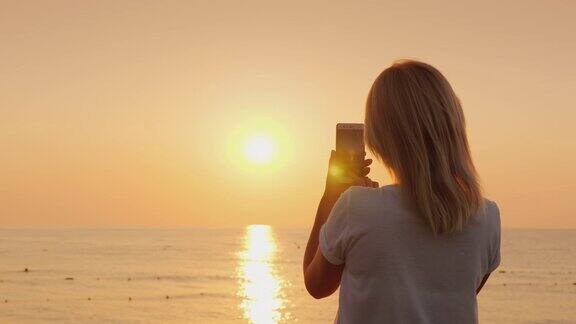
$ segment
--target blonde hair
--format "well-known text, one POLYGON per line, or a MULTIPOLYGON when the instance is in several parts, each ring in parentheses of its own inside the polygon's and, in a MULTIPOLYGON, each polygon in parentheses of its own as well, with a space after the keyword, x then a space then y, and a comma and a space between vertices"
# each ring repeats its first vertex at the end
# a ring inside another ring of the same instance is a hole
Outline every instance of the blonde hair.
POLYGON ((403 60, 395 63, 380 74, 372 85, 367 99, 365 119, 365 134, 368 147, 384 164, 399 184, 403 196, 415 205, 419 213, 435 234, 448 233, 461 231, 472 215, 484 207, 481 189, 476 171, 472 161, 465 129, 465 121, 460 102, 446 78, 435 68, 427 64, 412 60, 403 60))

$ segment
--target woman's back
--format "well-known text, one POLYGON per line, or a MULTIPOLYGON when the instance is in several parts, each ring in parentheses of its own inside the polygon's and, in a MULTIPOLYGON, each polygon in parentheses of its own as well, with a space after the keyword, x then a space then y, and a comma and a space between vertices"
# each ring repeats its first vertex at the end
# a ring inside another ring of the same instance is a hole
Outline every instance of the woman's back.
POLYGON ((398 185, 392 185, 379 188, 351 187, 340 198, 334 207, 327 222, 320 230, 320 249, 325 258, 333 264, 345 264, 341 282, 338 318, 338 323, 469 323, 477 321, 476 291, 485 275, 494 270, 499 264, 500 221, 498 208, 494 202, 485 199, 485 211, 472 216, 462 232, 435 235, 416 210, 402 199, 398 185))

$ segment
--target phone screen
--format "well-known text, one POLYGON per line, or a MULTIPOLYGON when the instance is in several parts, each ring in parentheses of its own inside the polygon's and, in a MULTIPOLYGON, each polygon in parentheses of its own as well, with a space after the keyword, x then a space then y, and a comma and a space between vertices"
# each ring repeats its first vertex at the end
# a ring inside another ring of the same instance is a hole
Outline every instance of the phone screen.
POLYGON ((339 152, 344 152, 348 154, 352 157, 364 154, 364 137, 362 124, 344 124, 343 127, 337 127, 336 138, 336 150, 339 152), (345 127, 347 125, 352 125, 348 127, 345 127))
POLYGON ((361 167, 360 164, 364 157, 365 152, 364 145, 364 131, 363 124, 339 123, 336 128, 336 152, 341 155, 341 164, 335 166, 331 173, 332 175, 337 177, 342 183, 353 183, 354 177, 350 172, 361 167))

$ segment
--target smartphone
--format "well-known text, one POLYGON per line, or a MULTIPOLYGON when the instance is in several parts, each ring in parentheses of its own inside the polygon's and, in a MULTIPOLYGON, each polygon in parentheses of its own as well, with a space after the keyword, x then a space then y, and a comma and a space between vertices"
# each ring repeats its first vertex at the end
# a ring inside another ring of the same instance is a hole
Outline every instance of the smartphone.
POLYGON ((360 168, 365 155, 364 134, 364 125, 361 123, 338 123, 336 126, 336 151, 342 158, 343 165, 336 169, 333 173, 338 175, 342 182, 353 182, 353 176, 349 173, 356 168, 360 168))

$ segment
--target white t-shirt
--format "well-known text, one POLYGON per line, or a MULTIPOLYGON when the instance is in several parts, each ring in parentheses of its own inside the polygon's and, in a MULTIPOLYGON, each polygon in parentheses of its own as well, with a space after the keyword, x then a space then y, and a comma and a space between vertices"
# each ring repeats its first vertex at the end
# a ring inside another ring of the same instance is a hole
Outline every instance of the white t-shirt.
POLYGON ((423 219, 401 199, 398 185, 390 185, 379 188, 352 187, 343 193, 335 205, 326 223, 321 227, 319 241, 320 249, 325 258, 332 264, 345 264, 339 294, 339 308, 335 323, 478 323, 476 290, 485 275, 496 269, 500 262, 500 220, 498 207, 495 203, 486 199, 485 214, 479 214, 471 218, 462 233, 434 235, 423 219))

